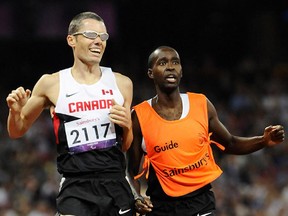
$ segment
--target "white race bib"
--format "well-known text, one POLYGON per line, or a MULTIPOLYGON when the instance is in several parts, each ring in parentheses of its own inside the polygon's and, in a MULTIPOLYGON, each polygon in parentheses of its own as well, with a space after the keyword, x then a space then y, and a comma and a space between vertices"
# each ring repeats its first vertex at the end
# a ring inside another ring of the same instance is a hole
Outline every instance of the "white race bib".
POLYGON ((70 153, 77 153, 84 152, 96 149, 102 149, 110 147, 116 144, 116 137, 115 126, 109 121, 102 121, 98 119, 81 119, 73 121, 64 123, 67 141, 70 153))

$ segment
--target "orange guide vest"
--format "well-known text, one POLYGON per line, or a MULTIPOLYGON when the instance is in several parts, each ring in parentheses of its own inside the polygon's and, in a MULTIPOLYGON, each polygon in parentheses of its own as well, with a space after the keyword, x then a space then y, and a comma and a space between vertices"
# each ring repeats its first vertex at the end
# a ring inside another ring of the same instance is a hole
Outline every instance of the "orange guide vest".
POLYGON ((147 153, 143 165, 143 172, 134 178, 139 178, 146 170, 146 179, 148 175, 149 165, 152 165, 155 170, 158 179, 164 191, 167 195, 175 197, 184 195, 194 191, 210 183, 222 174, 222 170, 215 162, 210 144, 215 143, 221 150, 225 148, 221 145, 211 140, 208 130, 208 123, 207 100, 203 94, 193 93, 187 93, 189 98, 189 104, 190 108, 187 116, 179 120, 169 121, 164 119, 159 116, 147 101, 145 101, 133 107, 138 117, 146 147, 147 153))

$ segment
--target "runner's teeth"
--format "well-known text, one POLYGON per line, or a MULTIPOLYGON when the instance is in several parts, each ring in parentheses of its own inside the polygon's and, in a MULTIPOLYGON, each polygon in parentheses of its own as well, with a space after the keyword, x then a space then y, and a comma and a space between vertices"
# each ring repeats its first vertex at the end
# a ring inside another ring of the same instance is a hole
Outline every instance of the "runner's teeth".
POLYGON ((91 52, 96 52, 100 53, 100 50, 98 49, 90 49, 91 52))

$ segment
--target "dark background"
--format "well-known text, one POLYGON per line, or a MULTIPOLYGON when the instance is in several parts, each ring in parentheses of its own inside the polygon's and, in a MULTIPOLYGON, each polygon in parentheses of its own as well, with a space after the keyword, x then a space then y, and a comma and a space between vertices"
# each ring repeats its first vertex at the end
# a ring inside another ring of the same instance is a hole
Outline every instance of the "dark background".
MULTIPOLYGON (((71 65, 73 60, 72 52, 66 41, 66 34, 69 23, 73 16, 82 11, 89 10, 95 11, 104 18, 111 36, 103 60, 103 65, 111 66, 114 70, 119 71, 131 77, 136 83, 146 77, 146 68, 147 57, 154 48, 160 45, 169 45, 175 47, 180 53, 184 67, 185 81, 191 87, 199 84, 204 68, 210 66, 225 70, 233 70, 229 76, 236 76, 244 73, 239 66, 245 61, 253 62, 255 69, 254 73, 262 73, 258 76, 268 76, 278 65, 286 65, 284 69, 287 73, 287 66, 288 2, 284 0, 270 1, 234 1, 224 0, 186 1, 182 0, 174 1, 169 0, 163 1, 150 0, 142 1, 114 0, 100 1, 62 1, 2 0, 0 4, 0 28, 1 68, 2 72, 1 87, 4 91, 22 85, 30 88, 43 73, 50 73, 71 65)), ((206 73, 212 73, 208 67, 206 73)))
MULTIPOLYGON (((150 53, 159 45, 168 45, 177 49, 181 57, 183 72, 181 91, 192 91, 205 93, 215 106, 221 120, 234 135, 249 136, 262 134, 264 127, 270 124, 281 124, 288 128, 288 86, 288 0, 253 1, 243 0, 234 1, 228 0, 206 0, 202 1, 176 0, 159 1, 155 0, 136 1, 120 0, 40 1, 32 0, 0 0, 0 68, 1 72, 0 91, 0 216, 7 216, 8 212, 12 212, 16 215, 39 216, 55 215, 55 199, 59 184, 59 176, 55 168, 56 153, 53 134, 48 112, 44 113, 27 134, 22 139, 12 140, 7 137, 6 122, 8 111, 5 99, 11 90, 21 85, 31 89, 42 74, 55 72, 73 64, 72 49, 65 43, 69 21, 78 13, 84 11, 94 11, 104 18, 110 36, 102 62, 102 66, 110 66, 114 71, 118 71, 130 77, 134 84, 134 104, 149 98, 155 94, 153 84, 147 77, 147 60, 150 53)), ((283 145, 270 149, 264 149, 248 156, 225 156, 215 149, 215 156, 224 173, 214 184, 214 189, 217 195, 218 216, 264 216, 269 215, 288 216, 288 157, 287 140, 283 145)))

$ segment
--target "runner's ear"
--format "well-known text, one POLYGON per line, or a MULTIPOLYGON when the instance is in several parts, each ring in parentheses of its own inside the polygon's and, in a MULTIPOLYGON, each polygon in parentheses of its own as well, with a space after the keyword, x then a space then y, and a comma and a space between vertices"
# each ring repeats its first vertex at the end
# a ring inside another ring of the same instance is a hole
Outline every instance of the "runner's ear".
POLYGON ((148 72, 147 73, 149 78, 154 78, 152 71, 152 69, 148 69, 148 72))

